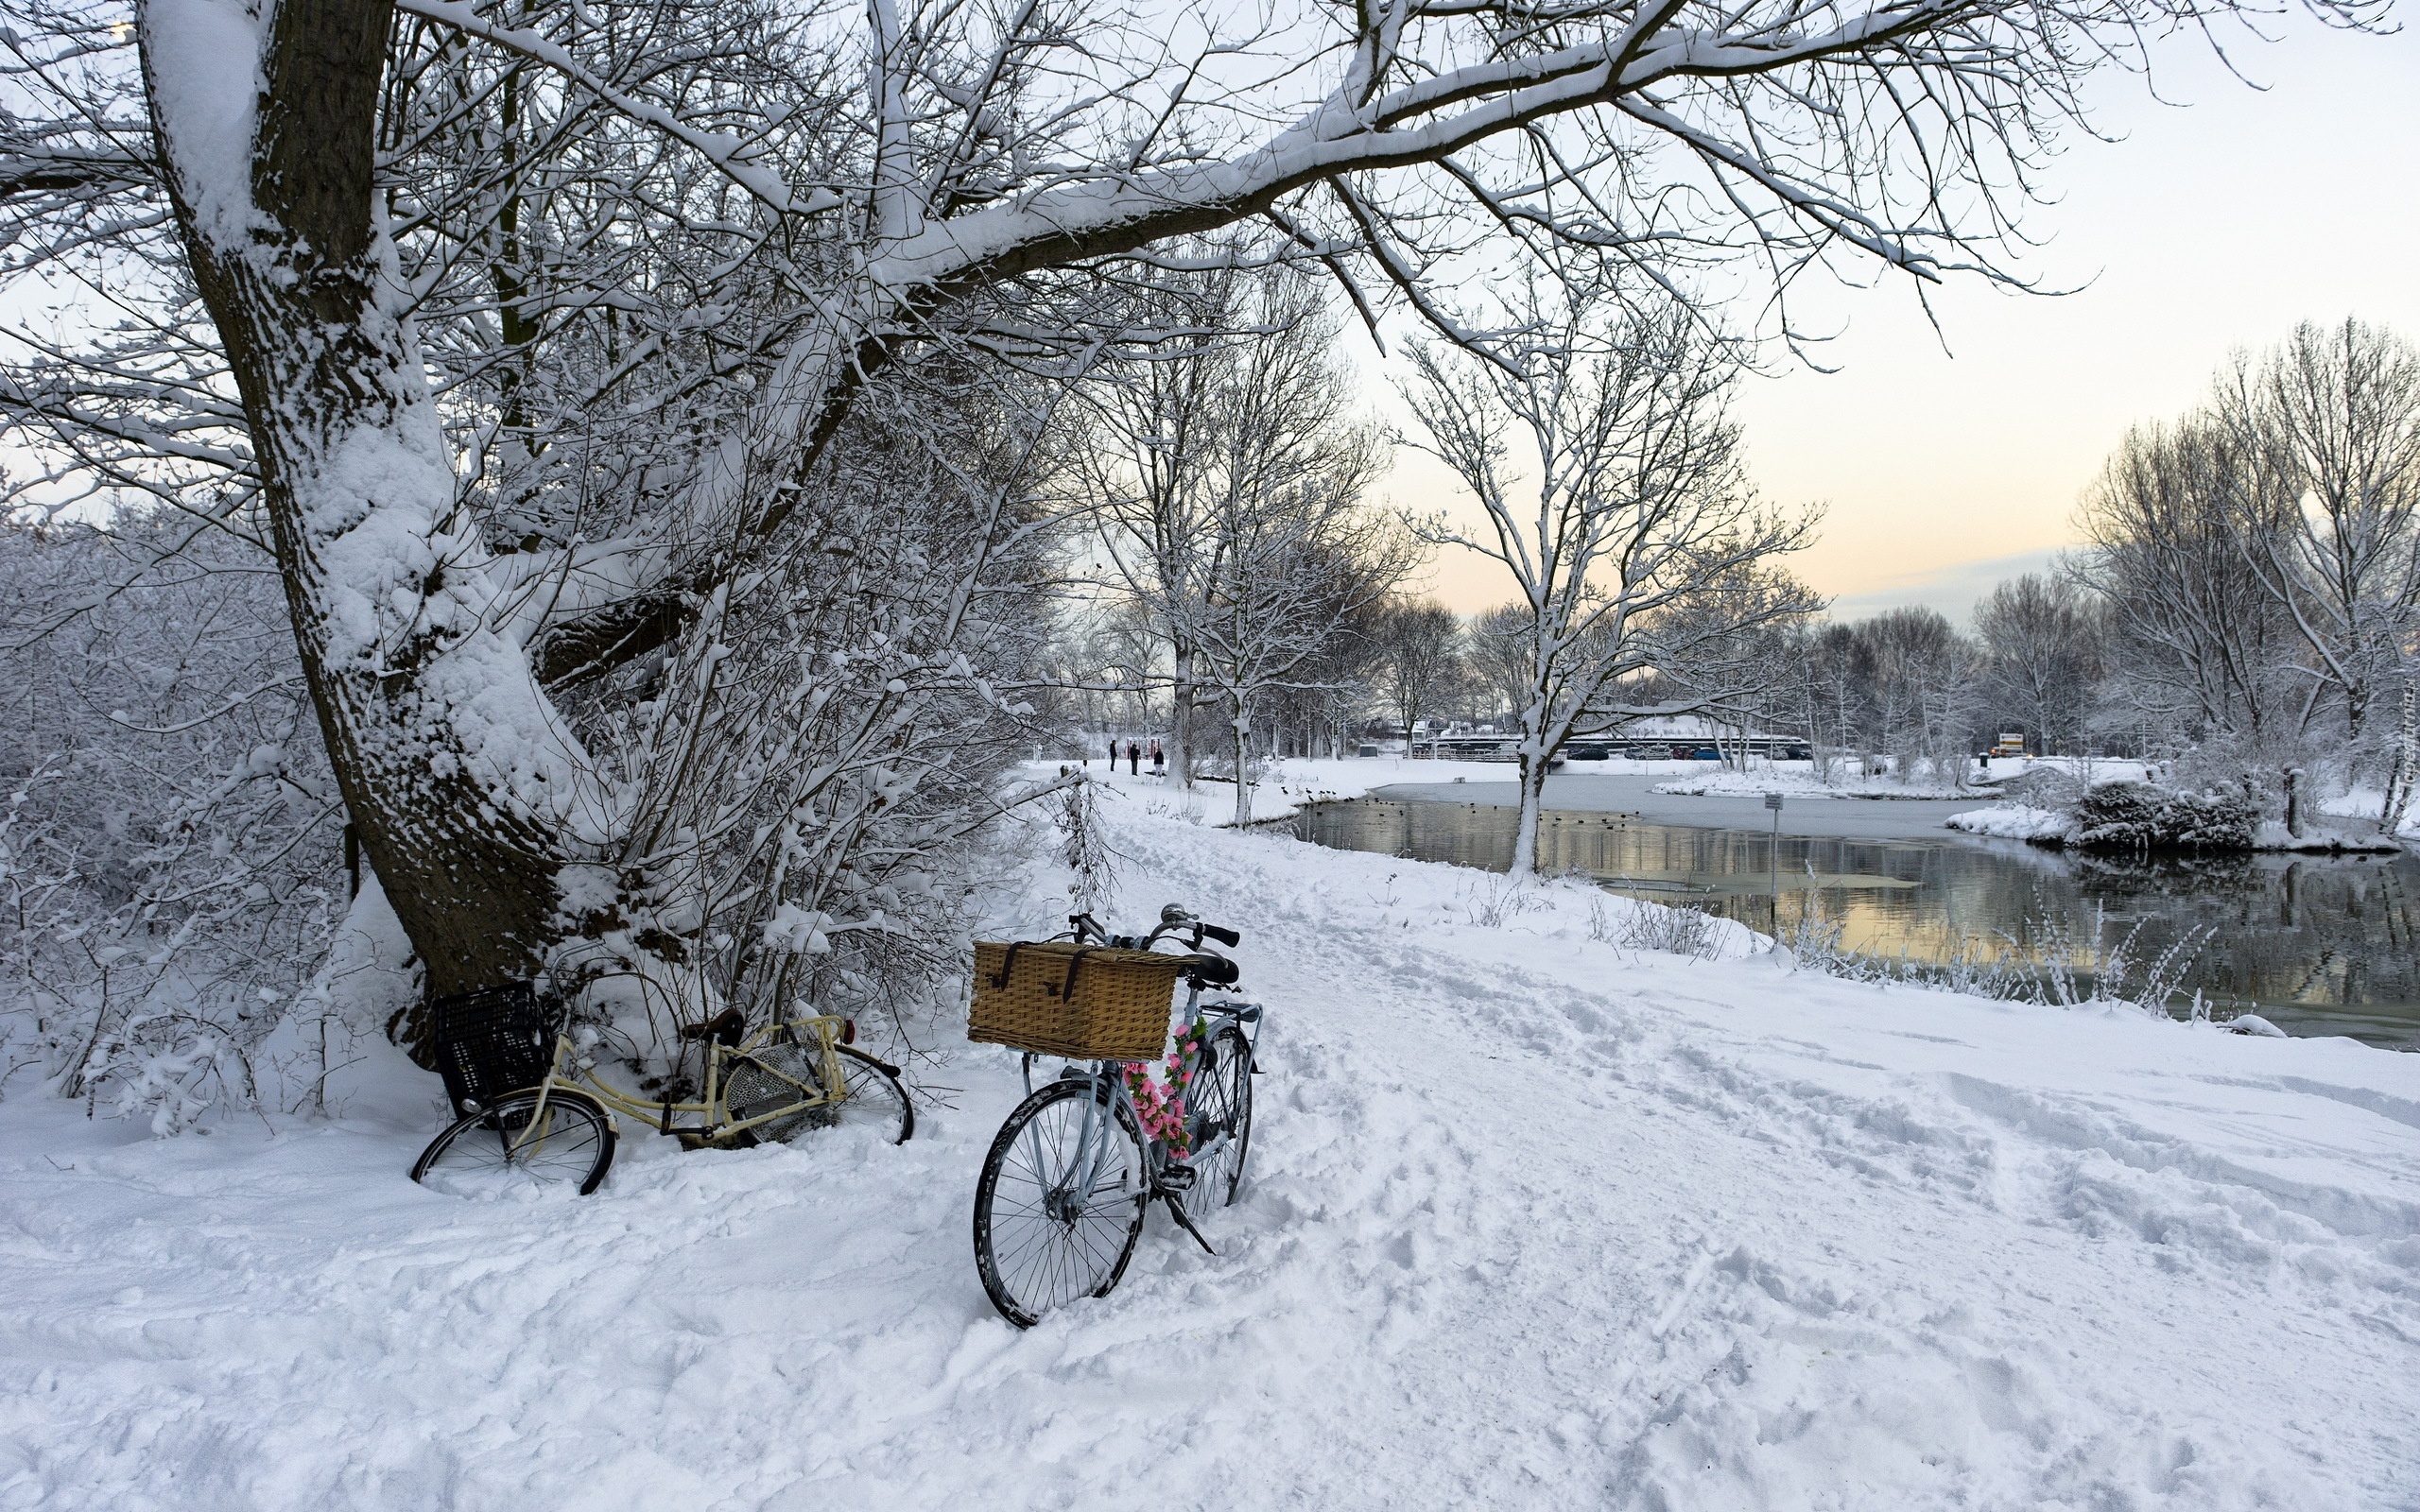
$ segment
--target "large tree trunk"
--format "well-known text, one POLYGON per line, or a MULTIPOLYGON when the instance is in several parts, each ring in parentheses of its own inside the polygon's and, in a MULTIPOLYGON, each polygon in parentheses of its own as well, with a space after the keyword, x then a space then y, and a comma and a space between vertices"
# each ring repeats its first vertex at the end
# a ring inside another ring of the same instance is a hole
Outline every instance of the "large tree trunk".
POLYGON ((1537 876, 1537 844, 1541 821, 1543 787, 1548 765, 1549 755, 1524 749, 1520 759, 1520 802, 1514 849, 1509 873, 1515 880, 1529 880, 1537 876))
POLYGON ((258 25, 228 0, 148 0, 143 13, 145 71, 180 229, 197 284, 220 335, 246 410, 300 654, 334 769, 357 833, 437 995, 531 974, 575 920, 562 887, 585 764, 533 677, 524 647, 493 626, 487 555, 456 516, 456 484, 374 202, 372 134, 391 8, 379 0, 281 0, 255 77, 242 77, 258 25))
POLYGON ((1166 749, 1170 780, 1179 790, 1190 789, 1191 783, 1189 734, 1196 690, 1194 672, 1196 657, 1191 647, 1177 644, 1173 648, 1170 730, 1166 749))
POLYGON ((1248 826, 1252 817, 1252 787, 1248 767, 1249 717, 1246 704, 1239 696, 1236 701, 1231 730, 1233 757, 1235 771, 1235 801, 1233 823, 1238 831, 1248 826))

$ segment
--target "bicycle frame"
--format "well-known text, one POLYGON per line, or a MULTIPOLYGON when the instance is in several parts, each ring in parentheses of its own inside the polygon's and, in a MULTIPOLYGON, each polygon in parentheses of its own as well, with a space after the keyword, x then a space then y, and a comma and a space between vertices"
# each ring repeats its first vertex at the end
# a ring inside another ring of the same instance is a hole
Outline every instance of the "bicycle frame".
MULTIPOLYGON (((1092 1084, 1092 1094, 1085 1097, 1073 1170, 1082 1174, 1063 1198, 1078 1217, 1087 1211, 1098 1189, 1112 1143, 1105 1122, 1122 1108, 1139 1128, 1141 1121, 1122 1075, 1122 1062, 1096 1060, 1082 1078, 1092 1084)), ((1248 1051, 1255 1059, 1262 1017, 1253 1011, 1258 1005, 1221 1001, 1202 1008, 1201 986, 1195 984, 1188 993, 1184 1022, 1201 1019, 1213 1033, 1227 1024, 1249 1025, 1248 1051)), ((1163 1141, 1147 1141, 1145 1178, 1149 1189, 1147 1199, 1165 1197, 1170 1190, 1162 1179, 1169 1160, 1163 1141)), ((1233 1135, 1223 1131, 1201 1149, 1190 1153, 1189 1159, 1199 1160, 1219 1149, 1233 1135)), ((1171 1203, 1171 1211, 1205 1249, 1210 1246, 1180 1207, 1171 1203)), ((1028 1153, 1036 1170, 1044 1167, 1038 1134, 1028 1128, 1028 1137, 1038 1143, 1028 1153)), ((1031 1091, 1029 1071, 1027 1081, 1028 1095, 1031 1091)))
POLYGON ((846 1095, 846 1081, 838 1050, 845 1020, 825 1015, 770 1023, 734 1048, 710 1040, 707 1046, 704 1098, 700 1101, 642 1099, 629 1095, 596 1074, 594 1058, 581 1053, 567 1034, 559 1035, 553 1063, 540 1086, 540 1099, 523 1141, 542 1125, 545 1101, 558 1087, 567 1087, 597 1100, 609 1109, 654 1124, 659 1133, 717 1143, 805 1109, 838 1101, 846 1095), (801 1085, 799 1100, 747 1120, 731 1121, 722 1100, 722 1069, 726 1058, 747 1057, 778 1036, 790 1036, 794 1043, 802 1031, 812 1037, 827 1091, 814 1091, 801 1085), (674 1117, 695 1115, 700 1123, 675 1125, 674 1117))

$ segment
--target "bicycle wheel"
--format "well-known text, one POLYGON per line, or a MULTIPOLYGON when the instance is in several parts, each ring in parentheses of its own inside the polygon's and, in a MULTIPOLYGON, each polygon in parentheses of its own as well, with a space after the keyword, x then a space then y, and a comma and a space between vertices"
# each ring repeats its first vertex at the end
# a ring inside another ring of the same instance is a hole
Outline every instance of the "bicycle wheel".
POLYGON ((1195 1217, 1232 1203, 1238 1190, 1249 1144, 1252 1124, 1251 1047, 1241 1031, 1231 1024, 1216 1032, 1197 1066, 1188 1090, 1188 1129, 1193 1148, 1201 1149, 1222 1132, 1229 1136, 1228 1142, 1215 1152, 1190 1161, 1196 1173, 1194 1188, 1184 1195, 1187 1215, 1195 1217))
MULTIPOLYGON (((890 1144, 903 1143, 913 1135, 914 1109, 902 1085, 881 1062, 852 1046, 837 1046, 843 1074, 843 1095, 743 1131, 741 1141, 787 1143, 812 1128, 862 1127, 873 1130, 890 1144)), ((820 1051, 809 1036, 797 1042, 769 1041, 726 1061, 723 1073, 723 1105, 731 1120, 741 1123, 795 1104, 803 1097, 822 1096, 823 1075, 820 1051)))
POLYGON ((1130 1109, 1086 1082, 1058 1080, 1030 1095, 1013 1110, 992 1143, 979 1178, 973 1215, 977 1267, 988 1296, 1004 1317, 1020 1328, 1030 1327, 1047 1311, 1084 1297, 1103 1297, 1115 1288, 1132 1253, 1143 1225, 1149 1192, 1144 1142, 1130 1109), (1092 1110, 1096 1163, 1090 1173, 1078 1169, 1088 1103, 1092 1110))
POLYGON ((410 1173, 414 1180, 455 1195, 488 1199, 571 1188, 582 1195, 593 1194, 612 1163, 616 1139, 614 1125, 603 1107, 584 1094, 558 1088, 544 1094, 533 1088, 504 1094, 488 1108, 458 1119, 426 1147, 410 1173))
POLYGON ((912 1103, 896 1075, 876 1058, 854 1046, 838 1046, 846 1091, 835 1121, 839 1127, 869 1127, 890 1144, 904 1144, 913 1136, 915 1122, 912 1103))

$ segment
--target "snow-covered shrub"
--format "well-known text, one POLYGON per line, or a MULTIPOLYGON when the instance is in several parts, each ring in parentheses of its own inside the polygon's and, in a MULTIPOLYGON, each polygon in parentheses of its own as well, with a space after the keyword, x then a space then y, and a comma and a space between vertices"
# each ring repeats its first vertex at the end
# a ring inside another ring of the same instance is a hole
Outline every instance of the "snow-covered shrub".
POLYGON ((1059 858, 1070 875, 1069 899, 1075 913, 1097 914, 1105 906, 1115 882, 1115 857, 1107 844, 1098 807, 1104 787, 1090 780, 1079 769, 1056 799, 1056 818, 1060 838, 1059 858))
MULTIPOLYGON (((9 1062, 30 1061, 60 1092, 178 1130, 221 1102, 287 1104, 318 1075, 314 1067, 262 1064, 266 1041, 306 990, 348 903, 340 811, 298 665, 278 579, 248 543, 182 523, 134 521, 117 529, 0 523, 0 597, 9 606, 0 651, 0 1035, 9 1062)), ((343 1013, 320 993, 310 1011, 343 1013)))
POLYGON ((2114 782, 2096 786, 2078 799, 2074 806, 2075 823, 2067 843, 2082 849, 2127 850, 2132 849, 2238 850, 2250 848, 2259 815, 2256 803, 2243 793, 2220 790, 2183 792, 2145 782, 2114 782))
POLYGON ((1038 589, 1053 523, 1033 504, 1054 442, 1049 413, 1000 376, 929 375, 901 369, 859 401, 845 436, 814 476, 811 500, 758 571, 711 596, 676 646, 562 698, 608 795, 611 873, 591 922, 557 951, 553 973, 597 1019, 629 1024, 641 1056, 662 1053, 673 1029, 737 1005, 753 1021, 805 1009, 852 1015, 897 1054, 912 1054, 925 1019, 956 1005, 966 968, 967 912, 986 872, 986 832, 1006 808, 1057 784, 1019 784, 1011 768, 1057 729, 1033 679, 1051 615, 1038 589))
POLYGON ((1608 914, 1600 903, 1592 908, 1590 937, 1624 950, 1660 952, 1710 960, 1720 954, 1723 931, 1720 923, 1704 910, 1686 906, 1669 906, 1641 902, 1616 914, 1608 914))

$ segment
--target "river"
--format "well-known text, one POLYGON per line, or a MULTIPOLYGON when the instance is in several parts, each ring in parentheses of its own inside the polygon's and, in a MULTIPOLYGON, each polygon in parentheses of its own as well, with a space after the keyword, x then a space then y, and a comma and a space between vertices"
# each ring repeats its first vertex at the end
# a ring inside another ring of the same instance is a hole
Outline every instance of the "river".
MULTIPOLYGON (((2079 855, 1945 831, 1941 819, 1981 800, 1788 799, 1776 841, 1759 799, 1700 799, 1651 794, 1658 778, 1557 775, 1549 782, 1539 850, 1543 870, 1585 874, 1616 893, 1702 908, 1762 930, 1791 927, 1811 909, 1839 924, 1850 950, 1936 963, 1958 952, 1996 954, 2062 927, 2073 937, 2099 929, 2105 943, 2124 937, 2138 963, 2183 940, 2191 953, 2181 990, 2198 991, 2224 1016, 2255 1011, 2293 1035, 2348 1035, 2377 1045, 2420 1050, 2420 861, 2409 856, 2346 858, 2269 855, 2147 858, 2079 855)), ((1294 821, 1301 837, 1326 845, 1501 870, 1512 855, 1517 790, 1511 783, 1397 784, 1357 800, 1313 805, 1294 821)))

